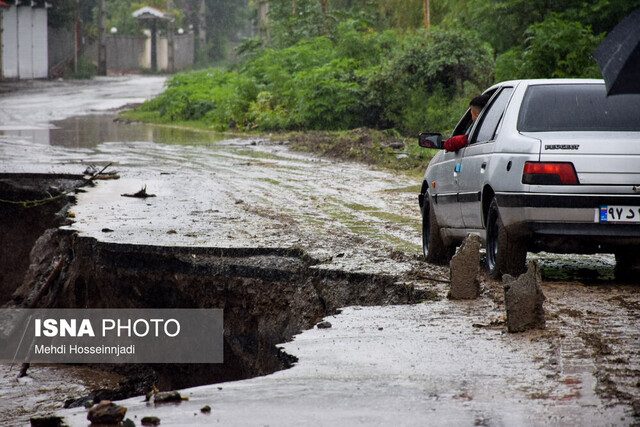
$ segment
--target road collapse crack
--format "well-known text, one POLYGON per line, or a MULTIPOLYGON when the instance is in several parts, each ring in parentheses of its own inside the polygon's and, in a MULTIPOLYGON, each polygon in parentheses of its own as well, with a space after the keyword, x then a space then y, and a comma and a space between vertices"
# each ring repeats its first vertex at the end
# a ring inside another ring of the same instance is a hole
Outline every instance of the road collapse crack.
MULTIPOLYGON (((103 242, 59 227, 63 221, 43 221, 57 214, 62 206, 37 213, 40 217, 32 223, 46 223, 47 227, 31 230, 33 236, 21 243, 28 262, 17 271, 8 291, 5 306, 46 308, 220 308, 224 310, 224 364, 151 364, 131 366, 104 365, 99 368, 121 372, 128 378, 119 389, 100 393, 101 398, 122 398, 137 394, 159 383, 165 390, 250 378, 290 367, 297 361, 294 355, 285 354, 278 346, 302 331, 312 327, 324 317, 338 313, 341 307, 356 305, 364 306, 413 303, 427 298, 429 291, 415 289, 411 281, 395 275, 354 272, 332 269, 299 247, 174 247, 103 242)), ((16 211, 13 217, 3 219, 17 226, 22 212, 16 211)))

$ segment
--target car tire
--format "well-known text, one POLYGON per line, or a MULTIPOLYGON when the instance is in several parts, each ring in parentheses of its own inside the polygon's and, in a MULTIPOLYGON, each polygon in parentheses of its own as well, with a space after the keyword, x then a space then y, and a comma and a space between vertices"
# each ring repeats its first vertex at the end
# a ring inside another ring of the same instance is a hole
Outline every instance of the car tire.
POLYGON ((423 253, 426 261, 433 264, 443 265, 448 264, 453 254, 453 250, 452 246, 445 245, 440 233, 440 228, 438 224, 433 210, 427 195, 423 209, 423 224, 422 228, 423 236, 423 253))
POLYGON ((491 203, 488 211, 486 229, 486 263, 489 275, 494 279, 500 279, 504 273, 516 276, 523 273, 525 269, 527 251, 525 243, 522 238, 517 238, 513 236, 509 236, 500 216, 498 205, 494 197, 491 203))
POLYGON ((618 251, 615 253, 616 263, 614 273, 616 280, 627 282, 635 280, 637 281, 640 276, 640 254, 637 252, 640 251, 640 247, 628 247, 623 251, 618 251))

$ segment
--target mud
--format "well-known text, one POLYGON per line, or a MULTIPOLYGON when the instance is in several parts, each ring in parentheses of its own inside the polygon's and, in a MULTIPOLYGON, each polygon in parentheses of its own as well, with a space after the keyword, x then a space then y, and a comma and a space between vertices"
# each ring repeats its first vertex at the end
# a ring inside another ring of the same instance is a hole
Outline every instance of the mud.
MULTIPOLYGON (((20 99, 0 99, 0 172, 7 174, 79 174, 91 163, 118 171, 120 180, 100 182, 85 193, 77 193, 70 223, 55 231, 60 218, 47 223, 63 206, 40 215, 38 231, 27 239, 15 231, 26 255, 36 245, 31 264, 16 270, 25 285, 10 300, 18 304, 110 306, 225 306, 227 372, 193 372, 189 366, 129 366, 109 383, 87 384, 82 373, 55 382, 56 367, 48 371, 52 385, 47 402, 37 397, 37 382, 47 383, 42 366, 32 366, 30 376, 16 388, 14 373, 1 378, 3 396, 1 422, 12 424, 97 390, 91 398, 119 391, 121 396, 142 395, 153 382, 166 389, 193 385, 180 380, 195 376, 197 381, 245 380, 182 390, 191 399, 177 407, 149 409, 139 396, 125 401, 129 417, 159 416, 163 425, 303 425, 315 420, 317 425, 425 424, 490 425, 631 425, 640 421, 640 286, 614 281, 614 257, 604 254, 585 256, 528 254, 540 264, 545 297, 546 329, 507 335, 503 284, 480 277, 481 297, 472 301, 447 300, 450 269, 425 264, 420 257, 420 216, 416 200, 419 187, 414 180, 354 164, 291 152, 287 143, 257 138, 239 139, 171 128, 114 122, 112 114, 69 119, 62 108, 46 112, 57 92, 39 91, 20 99), (36 123, 26 123, 13 113, 33 109, 30 100, 39 105, 36 123), (144 186, 157 197, 144 200, 124 198, 120 194, 137 192, 144 186), (38 291, 61 259, 64 267, 46 292, 38 291), (321 320, 330 322, 332 328, 311 328, 321 320), (212 407, 209 416, 198 412, 205 405, 212 407), (293 364, 292 368, 249 379, 293 364), (11 120, 1 121, 6 110, 11 120)), ((103 112, 108 108, 95 97, 117 104, 105 91, 62 90, 61 102, 82 104, 69 110, 85 113, 91 101, 103 112)), ((86 412, 80 408, 60 412, 69 424, 86 426, 86 412)), ((120 87, 126 102, 131 102, 129 82, 120 87)), ((108 367, 96 377, 111 375, 115 369, 108 367)), ((7 230, 20 226, 7 220, 7 230)))
POLYGON ((478 297, 480 293, 480 283, 478 279, 480 267, 480 253, 481 243, 480 236, 475 233, 471 233, 465 238, 450 262, 450 273, 451 283, 449 297, 452 299, 474 299, 478 297))
POLYGON ((517 277, 513 277, 509 275, 505 275, 503 279, 505 295, 505 303, 507 328, 509 332, 523 332, 530 329, 544 329, 545 325, 545 312, 543 306, 545 299, 540 283, 539 265, 534 260, 528 263, 526 272, 517 277))

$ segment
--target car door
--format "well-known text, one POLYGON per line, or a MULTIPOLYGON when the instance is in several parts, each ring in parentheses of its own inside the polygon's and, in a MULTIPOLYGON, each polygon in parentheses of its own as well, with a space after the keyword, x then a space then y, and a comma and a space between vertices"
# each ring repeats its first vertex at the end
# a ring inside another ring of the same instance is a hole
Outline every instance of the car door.
POLYGON ((455 152, 442 151, 442 160, 435 167, 429 183, 431 187, 431 194, 434 195, 433 200, 438 222, 441 227, 462 228, 464 225, 460 208, 457 198, 458 194, 458 184, 459 173, 457 169, 459 168, 461 156, 461 151, 455 152))
POLYGON ((458 180, 458 199, 465 228, 474 229, 483 229, 481 199, 483 187, 486 183, 485 174, 489 169, 492 158, 492 154, 494 147, 493 143, 499 131, 501 121, 513 91, 513 87, 504 87, 494 95, 479 117, 470 137, 469 145, 463 149, 458 180))
MULTIPOLYGON (((433 196, 439 225, 442 227, 463 228, 464 224, 458 200, 459 182, 460 169, 463 149, 456 152, 443 151, 439 162, 435 165, 433 173, 430 177, 428 184, 431 188, 430 191, 433 196)), ((471 114, 469 109, 458 123, 451 136, 461 135, 466 133, 472 124, 471 114)))

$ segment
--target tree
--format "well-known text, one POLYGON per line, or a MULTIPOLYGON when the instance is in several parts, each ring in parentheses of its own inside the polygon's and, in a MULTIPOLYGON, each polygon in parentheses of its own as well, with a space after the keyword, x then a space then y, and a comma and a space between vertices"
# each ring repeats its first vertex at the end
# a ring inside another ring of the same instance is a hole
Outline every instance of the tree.
POLYGON ((498 80, 505 80, 517 78, 536 78, 601 77, 599 70, 591 55, 602 39, 601 35, 594 35, 590 27, 585 26, 578 22, 565 20, 558 14, 551 14, 548 18, 541 22, 531 25, 524 33, 526 38, 523 46, 516 46, 498 59, 496 70, 496 76, 498 80))

